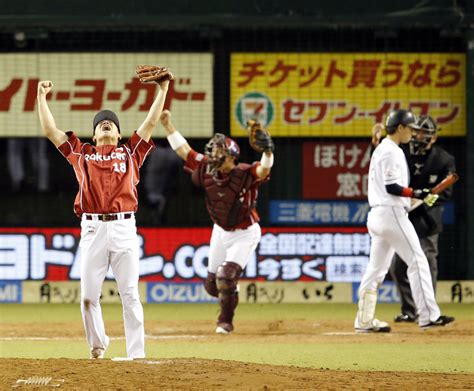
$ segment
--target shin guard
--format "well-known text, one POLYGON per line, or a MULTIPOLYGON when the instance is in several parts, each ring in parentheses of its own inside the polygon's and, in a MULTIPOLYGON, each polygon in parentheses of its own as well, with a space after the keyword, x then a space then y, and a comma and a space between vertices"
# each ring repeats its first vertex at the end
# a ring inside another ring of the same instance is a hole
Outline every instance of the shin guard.
POLYGON ((204 282, 204 287, 207 293, 212 296, 217 298, 218 296, 218 291, 216 283, 216 275, 217 274, 208 272, 208 276, 204 282))
POLYGON ((238 294, 237 287, 238 281, 242 272, 242 268, 238 264, 230 262, 224 262, 218 269, 216 275, 216 281, 220 308, 220 312, 217 324, 230 332, 234 329, 232 324, 235 310, 238 304, 238 294))

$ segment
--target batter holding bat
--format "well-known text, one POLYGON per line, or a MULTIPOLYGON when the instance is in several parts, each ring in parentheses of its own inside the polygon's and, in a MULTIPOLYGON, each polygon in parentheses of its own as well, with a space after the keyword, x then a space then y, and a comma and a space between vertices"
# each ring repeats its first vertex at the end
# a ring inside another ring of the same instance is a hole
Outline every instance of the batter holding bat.
MULTIPOLYGON (((429 116, 423 115, 418 117, 417 124, 420 128, 414 131, 409 143, 401 146, 408 163, 410 174, 410 186, 414 188, 427 188, 439 195, 438 200, 430 207, 421 200, 417 200, 410 208, 409 218, 416 230, 422 249, 428 260, 434 291, 436 291, 436 285, 438 270, 437 263, 439 235, 442 231, 442 215, 444 207, 444 203, 450 199, 452 194, 452 184, 457 180, 454 157, 436 144, 439 130, 435 121, 429 116), (441 190, 437 189, 441 186, 441 190)), ((407 266, 397 253, 395 255, 390 270, 393 279, 396 283, 399 292, 401 303, 401 314, 395 316, 395 322, 416 322, 416 310, 407 275, 407 266)), ((373 137, 372 142, 374 147, 379 144, 381 135, 381 124, 376 124, 373 129, 373 137)))
POLYGON ((165 109, 161 116, 161 122, 168 134, 167 138, 172 148, 185 162, 185 169, 192 173, 192 180, 195 185, 204 188, 206 195, 206 205, 210 216, 214 224, 210 241, 208 275, 204 285, 207 292, 219 300, 220 312, 217 322, 216 333, 229 335, 234 329, 233 320, 235 310, 238 304, 238 281, 252 254, 260 241, 261 233, 256 205, 259 186, 268 179, 274 158, 273 153, 274 145, 269 133, 256 121, 248 121, 250 142, 253 149, 262 154, 261 160, 252 164, 237 163, 240 151, 236 141, 217 132, 207 143, 204 155, 193 150, 185 139, 177 130, 171 121, 171 113, 165 109))
POLYGON ((154 66, 137 67, 136 72, 142 82, 154 81, 158 83, 158 93, 144 121, 125 144, 118 144, 122 138, 119 120, 116 114, 108 110, 103 110, 96 114, 93 120, 93 144, 82 142, 73 131, 65 132, 59 129, 48 106, 46 97, 51 91, 54 84, 50 81, 39 81, 37 93, 39 116, 43 132, 74 168, 79 190, 74 203, 74 211, 81 220, 81 237, 80 241, 81 261, 81 310, 87 341, 90 347, 90 358, 95 359, 103 358, 109 343, 109 338, 106 334, 99 300, 104 279, 110 266, 115 276, 122 303, 126 342, 127 356, 132 359, 145 357, 144 340, 144 318, 138 290, 139 268, 138 242, 135 215, 138 205, 137 185, 139 181, 139 170, 147 156, 155 148, 151 138, 152 132, 158 121, 164 105, 169 82, 174 77, 168 69, 154 66))
POLYGON ((391 332, 389 324, 375 318, 375 311, 377 300, 377 290, 387 274, 395 251, 407 265, 408 280, 416 304, 419 326, 423 329, 445 325, 454 321, 453 317, 442 315, 435 299, 431 276, 426 257, 422 249, 415 229, 408 218, 408 211, 410 207, 410 198, 423 199, 426 204, 432 206, 438 197, 427 189, 415 189, 409 186, 409 173, 407 161, 400 145, 408 143, 412 137, 412 132, 421 129, 412 113, 406 110, 397 110, 390 113, 385 124, 387 136, 374 151, 369 167, 368 198, 371 209, 368 216, 367 226, 371 239, 369 263, 360 283, 358 309, 354 324, 356 332, 391 332))

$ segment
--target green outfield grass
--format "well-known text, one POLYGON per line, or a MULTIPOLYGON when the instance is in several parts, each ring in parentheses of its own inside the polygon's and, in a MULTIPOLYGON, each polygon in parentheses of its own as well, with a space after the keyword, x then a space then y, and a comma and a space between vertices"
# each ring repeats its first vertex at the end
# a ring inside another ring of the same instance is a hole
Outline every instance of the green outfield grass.
MULTIPOLYGON (((277 335, 270 335, 248 340, 238 335, 219 338, 205 335, 195 339, 147 340, 147 356, 155 358, 204 358, 233 360, 258 363, 347 370, 422 371, 454 373, 474 373, 474 355, 473 332, 459 342, 448 338, 411 343, 392 343, 395 336, 387 335, 386 340, 375 342, 370 335, 361 336, 359 341, 334 343, 330 336, 317 343, 307 343, 303 340, 297 343, 289 343, 277 335)), ((243 322, 247 320, 267 321, 282 320, 290 322, 294 320, 330 320, 347 322, 349 328, 357 307, 352 304, 311 304, 275 305, 241 304, 238 309, 238 320, 243 322)), ((87 345, 81 337, 68 340, 0 340, 0 357, 41 358, 84 358, 87 353, 87 345)), ((0 304, 0 324, 42 322, 47 329, 49 323, 82 322, 78 305, 40 304, 32 305, 0 304)), ((184 304, 174 305, 170 304, 152 305, 145 305, 145 321, 208 321, 213 324, 216 314, 216 304, 184 304)), ((454 316, 459 320, 474 320, 474 304, 447 304, 442 306, 442 312, 454 316)), ((104 321, 122 321, 121 305, 103 305, 104 321)), ((377 306, 377 316, 382 319, 391 319, 398 311, 398 305, 385 304, 377 306)), ((107 357, 123 356, 125 351, 125 340, 114 340, 107 352, 107 357)))
MULTIPOLYGON (((336 304, 240 304, 237 310, 239 320, 288 320, 295 319, 318 320, 324 319, 343 320, 354 319, 357 308, 356 304, 336 304)), ((30 322, 35 321, 49 323, 77 321, 81 322, 81 317, 79 304, 0 304, 0 323, 30 322)), ((217 304, 144 304, 145 320, 205 320, 214 321, 218 308, 217 304)), ((460 320, 474 320, 474 304, 441 304, 441 312, 454 316, 460 320)), ((104 320, 122 321, 122 313, 120 304, 102 304, 104 320)), ((390 319, 399 312, 399 304, 378 304, 376 314, 378 318, 390 319)))

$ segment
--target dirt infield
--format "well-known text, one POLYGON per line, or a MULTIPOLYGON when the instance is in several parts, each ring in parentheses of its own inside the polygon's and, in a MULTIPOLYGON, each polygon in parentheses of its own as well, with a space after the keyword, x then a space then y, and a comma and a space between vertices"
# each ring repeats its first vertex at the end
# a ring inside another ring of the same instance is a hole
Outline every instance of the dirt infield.
POLYGON ((444 374, 419 373, 333 371, 329 370, 263 365, 217 360, 187 359, 159 360, 148 359, 142 361, 124 362, 60 359, 36 360, 14 359, 0 361, 2 372, 0 376, 1 384, 7 389, 19 379, 25 379, 25 372, 32 376, 52 376, 51 384, 58 384, 64 379, 60 389, 101 390, 136 390, 181 389, 254 389, 264 390, 279 389, 339 389, 343 388, 362 389, 459 389, 468 388, 468 384, 473 384, 473 376, 444 374))
MULTIPOLYGON (((474 374, 453 374, 418 372, 392 372, 331 370, 324 368, 305 368, 290 366, 265 365, 221 360, 191 359, 162 359, 149 357, 143 360, 120 362, 110 360, 64 359, 0 359, 0 379, 1 389, 10 389, 19 379, 35 381, 35 376, 52 378, 48 385, 61 384, 60 389, 142 390, 173 389, 258 389, 262 390, 281 389, 344 389, 469 389, 474 387, 474 374)), ((300 343, 315 344, 332 342, 336 350, 338 344, 350 342, 364 343, 366 339, 351 333, 351 322, 322 321, 317 323, 305 321, 246 322, 240 324, 237 332, 230 337, 235 342, 250 341, 271 343, 272 337, 289 344, 300 343)), ((391 333, 390 337, 379 335, 370 336, 371 342, 397 343, 418 342, 429 343, 439 341, 442 335, 443 342, 473 341, 474 321, 462 321, 451 329, 433 330, 423 333, 414 325, 397 325, 398 332, 391 333)), ((0 335, 8 338, 39 337, 83 338, 82 325, 75 323, 48 324, 48 328, 41 328, 37 323, 15 324, 0 324, 0 335)), ((208 341, 216 341, 225 337, 213 335, 208 322, 196 321, 190 326, 183 322, 147 322, 146 333, 151 337, 182 335, 201 335, 208 341)), ((110 336, 122 336, 124 326, 119 322, 108 322, 107 329, 110 336)), ((17 389, 33 388, 31 385, 23 385, 17 389)), ((174 343, 165 339, 162 343, 174 343)))

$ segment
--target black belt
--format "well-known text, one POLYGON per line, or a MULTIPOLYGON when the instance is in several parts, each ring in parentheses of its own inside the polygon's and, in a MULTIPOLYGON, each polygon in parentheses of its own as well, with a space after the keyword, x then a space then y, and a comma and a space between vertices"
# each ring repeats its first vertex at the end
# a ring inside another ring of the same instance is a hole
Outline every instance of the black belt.
POLYGON ((132 218, 133 214, 131 213, 126 213, 122 214, 95 214, 93 215, 89 214, 85 214, 85 219, 88 220, 97 220, 105 222, 132 218))

